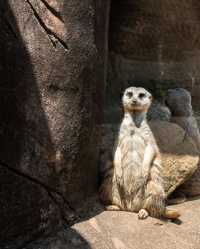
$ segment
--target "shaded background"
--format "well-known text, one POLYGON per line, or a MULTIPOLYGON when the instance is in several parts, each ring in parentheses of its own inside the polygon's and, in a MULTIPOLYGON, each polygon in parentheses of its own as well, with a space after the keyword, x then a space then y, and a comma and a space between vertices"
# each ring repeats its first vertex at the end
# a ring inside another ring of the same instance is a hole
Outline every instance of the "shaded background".
POLYGON ((146 87, 157 97, 164 95, 166 89, 176 87, 184 87, 190 91, 192 95, 194 108, 198 108, 200 101, 200 45, 200 2, 197 0, 166 0, 162 1, 152 0, 147 1, 141 0, 136 1, 128 0, 116 0, 111 3, 109 40, 109 72, 107 84, 107 104, 110 108, 112 114, 112 106, 119 102, 120 93, 129 85, 137 85, 146 87))
POLYGON ((105 9, 109 7, 109 1, 75 0, 64 1, 50 0, 32 0, 20 1, 10 0, 0 2, 0 71, 1 75, 0 90, 0 222, 0 248, 4 248, 7 243, 12 244, 10 248, 21 248, 27 243, 42 235, 54 232, 64 224, 68 224, 71 216, 86 198, 96 193, 98 178, 98 155, 100 140, 100 126, 103 116, 103 97, 105 85, 105 66, 106 62, 108 13, 105 9))

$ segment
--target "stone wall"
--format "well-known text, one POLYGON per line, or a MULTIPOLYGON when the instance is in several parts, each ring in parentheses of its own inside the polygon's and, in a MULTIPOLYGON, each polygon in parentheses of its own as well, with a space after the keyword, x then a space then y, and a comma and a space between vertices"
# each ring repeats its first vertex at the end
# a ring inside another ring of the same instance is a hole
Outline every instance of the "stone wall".
POLYGON ((105 82, 105 69, 107 45, 107 36, 108 15, 109 1, 75 0, 62 1, 52 0, 39 1, 33 0, 20 1, 10 0, 0 2, 0 71, 1 75, 0 94, 0 211, 1 215, 0 242, 0 247, 9 242, 14 244, 13 248, 21 248, 23 244, 44 233, 55 231, 60 225, 64 219, 68 220, 70 213, 87 197, 95 193, 97 189, 98 169, 97 165, 100 137, 98 126, 102 119, 102 104, 105 82))
POLYGON ((151 0, 147 1, 141 0, 134 1, 130 0, 112 0, 110 22, 110 61, 108 85, 109 91, 117 94, 128 85, 136 84, 145 86, 154 92, 158 89, 178 86, 184 87, 191 91, 193 96, 194 104, 198 106, 200 94, 200 7, 200 2, 197 0, 169 0, 157 1, 151 0))

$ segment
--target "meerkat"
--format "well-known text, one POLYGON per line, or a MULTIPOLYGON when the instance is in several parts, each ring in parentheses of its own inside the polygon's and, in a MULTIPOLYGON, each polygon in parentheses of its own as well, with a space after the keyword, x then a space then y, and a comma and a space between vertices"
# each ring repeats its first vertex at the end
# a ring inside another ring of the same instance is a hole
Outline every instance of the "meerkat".
POLYGON ((124 117, 120 126, 119 131, 114 150, 113 161, 109 160, 107 164, 108 171, 100 188, 100 199, 107 206, 106 210, 120 210, 134 212, 138 212, 138 219, 144 219, 150 216, 159 218, 163 217, 171 219, 176 219, 181 215, 175 210, 170 210, 165 207, 165 194, 163 186, 162 171, 161 156, 157 145, 146 118, 147 112, 152 102, 152 95, 146 90, 143 88, 131 87, 125 90, 122 100, 124 111, 124 117))

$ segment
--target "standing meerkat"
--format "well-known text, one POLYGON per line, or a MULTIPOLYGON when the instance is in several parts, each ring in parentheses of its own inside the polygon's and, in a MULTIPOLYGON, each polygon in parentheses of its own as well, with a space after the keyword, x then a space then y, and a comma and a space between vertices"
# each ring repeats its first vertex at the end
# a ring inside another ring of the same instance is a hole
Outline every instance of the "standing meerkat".
POLYGON ((178 212, 174 210, 168 210, 165 205, 165 194, 163 186, 162 173, 161 156, 157 145, 151 130, 146 119, 146 115, 152 101, 152 96, 145 88, 130 87, 125 90, 122 100, 124 111, 124 117, 120 126, 118 137, 114 149, 113 161, 108 161, 107 171, 103 182, 100 188, 100 198, 104 204, 108 205, 106 210, 121 210, 134 212, 138 212, 138 218, 143 219, 147 218, 149 215, 153 217, 164 217, 174 219, 178 218, 180 216, 178 212))

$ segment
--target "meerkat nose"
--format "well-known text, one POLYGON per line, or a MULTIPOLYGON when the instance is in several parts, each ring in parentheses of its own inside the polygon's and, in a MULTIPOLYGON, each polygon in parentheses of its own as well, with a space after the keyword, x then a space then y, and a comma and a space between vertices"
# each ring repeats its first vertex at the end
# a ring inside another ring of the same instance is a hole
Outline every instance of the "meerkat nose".
POLYGON ((132 103, 135 104, 137 103, 137 100, 132 100, 132 103))

